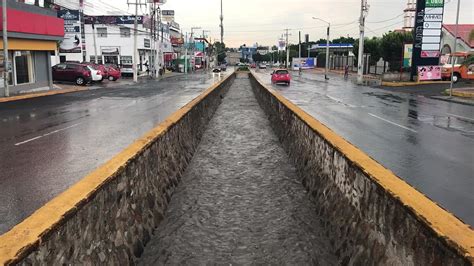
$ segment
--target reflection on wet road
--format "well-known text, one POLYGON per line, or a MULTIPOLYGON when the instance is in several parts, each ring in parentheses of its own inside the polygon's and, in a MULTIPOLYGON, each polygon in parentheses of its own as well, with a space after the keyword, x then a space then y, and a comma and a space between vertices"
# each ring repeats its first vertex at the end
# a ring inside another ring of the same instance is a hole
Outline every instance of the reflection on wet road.
MULTIPOLYGON (((394 93, 379 89, 357 86, 334 75, 327 83, 321 75, 304 73, 301 77, 294 73, 291 87, 272 85, 286 97, 388 168, 467 223, 474 225, 474 209, 471 204, 474 200, 474 107, 441 101, 410 94, 394 93)), ((269 72, 260 71, 256 74, 264 83, 271 85, 269 72)))
POLYGON ((180 76, 156 82, 147 82, 137 85, 60 95, 0 104, 0 170, 0 233, 5 232, 52 198, 66 189, 119 152, 139 137, 162 121, 169 115, 184 105, 218 80, 209 75, 193 74, 188 77, 180 76))

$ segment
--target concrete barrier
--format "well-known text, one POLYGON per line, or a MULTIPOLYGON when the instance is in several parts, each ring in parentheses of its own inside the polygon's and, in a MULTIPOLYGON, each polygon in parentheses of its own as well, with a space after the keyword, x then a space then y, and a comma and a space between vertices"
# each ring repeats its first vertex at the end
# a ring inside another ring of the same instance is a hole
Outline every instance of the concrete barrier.
POLYGON ((251 74, 250 76, 254 92, 261 106, 266 112, 277 135, 296 167, 302 183, 311 194, 319 207, 315 212, 319 213, 321 223, 327 231, 327 235, 330 239, 340 264, 347 265, 468 265, 474 263, 474 231, 467 225, 432 201, 354 146, 272 89, 266 86, 251 74))
POLYGON ((119 154, 66 191, 49 202, 11 230, 0 237, 0 264, 31 264, 35 265, 80 264, 108 264, 115 265, 134 264, 136 257, 141 255, 144 245, 161 220, 174 189, 178 183, 182 174, 193 155, 207 124, 236 75, 231 74, 186 105, 119 154))

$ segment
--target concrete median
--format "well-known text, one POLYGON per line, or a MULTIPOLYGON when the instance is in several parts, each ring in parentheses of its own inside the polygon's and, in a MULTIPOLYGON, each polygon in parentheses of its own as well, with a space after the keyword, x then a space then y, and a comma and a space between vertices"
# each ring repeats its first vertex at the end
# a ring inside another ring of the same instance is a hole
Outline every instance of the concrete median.
POLYGON ((0 237, 0 264, 31 264, 35 265, 70 264, 113 264, 118 265, 131 264, 141 255, 144 246, 161 220, 171 196, 191 158, 209 121, 236 75, 231 74, 204 92, 199 96, 169 117, 162 123, 135 142, 115 157, 45 205, 11 230, 0 237))
POLYGON ((445 210, 361 151, 272 89, 266 86, 251 74, 251 79, 255 96, 267 114, 275 131, 288 155, 295 165, 302 183, 317 202, 320 221, 324 226, 341 264, 361 264, 418 265, 466 265, 474 263, 474 231, 467 225, 445 210))

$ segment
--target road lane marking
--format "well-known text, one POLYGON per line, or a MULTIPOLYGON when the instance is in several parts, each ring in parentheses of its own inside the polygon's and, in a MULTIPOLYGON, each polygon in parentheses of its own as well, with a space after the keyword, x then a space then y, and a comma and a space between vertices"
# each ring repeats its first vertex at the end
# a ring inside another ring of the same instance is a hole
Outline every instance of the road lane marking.
POLYGON ((452 116, 458 118, 467 120, 474 121, 474 119, 472 118, 470 118, 462 116, 449 113, 446 113, 450 116, 452 116))
POLYGON ((374 117, 391 124, 399 127, 410 131, 416 133, 418 132, 415 130, 404 126, 388 120, 371 113, 368 113, 369 115, 374 117))
POLYGON ((332 100, 345 105, 352 108, 354 108, 357 106, 353 106, 355 105, 345 103, 341 100, 337 98, 333 97, 329 95, 324 95, 327 97, 331 99, 332 99, 332 100))
POLYGON ((46 133, 40 136, 37 136, 33 138, 26 140, 25 141, 14 144, 16 146, 22 145, 35 140, 45 137, 49 135, 50 135, 66 130, 77 126, 81 123, 77 123, 67 127, 60 129, 52 131, 48 133, 46 133))

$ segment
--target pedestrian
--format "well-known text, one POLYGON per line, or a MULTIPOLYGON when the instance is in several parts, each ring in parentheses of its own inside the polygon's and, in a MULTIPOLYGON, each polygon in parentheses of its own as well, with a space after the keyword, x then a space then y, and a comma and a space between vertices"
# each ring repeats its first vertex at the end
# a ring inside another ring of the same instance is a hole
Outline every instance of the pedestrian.
POLYGON ((344 68, 344 78, 347 79, 348 77, 348 75, 349 67, 347 63, 344 68))
POLYGON ((299 75, 300 77, 302 73, 302 69, 301 64, 298 69, 299 73, 299 75))

